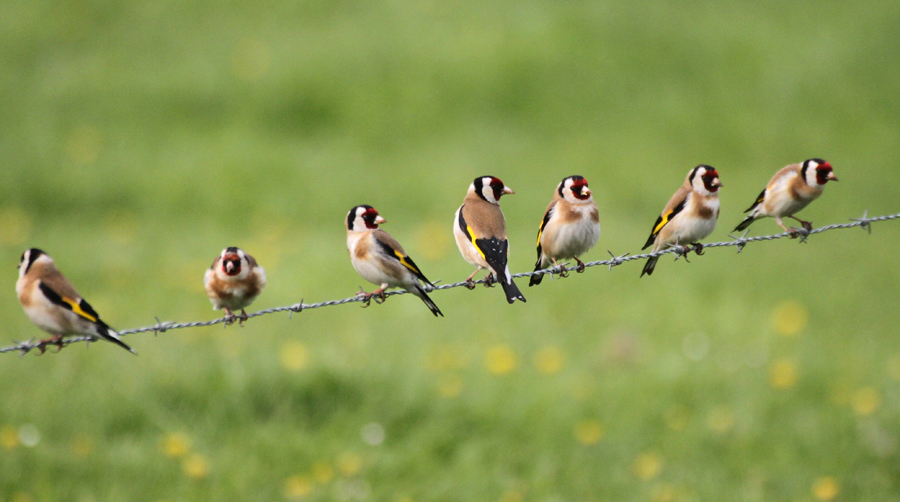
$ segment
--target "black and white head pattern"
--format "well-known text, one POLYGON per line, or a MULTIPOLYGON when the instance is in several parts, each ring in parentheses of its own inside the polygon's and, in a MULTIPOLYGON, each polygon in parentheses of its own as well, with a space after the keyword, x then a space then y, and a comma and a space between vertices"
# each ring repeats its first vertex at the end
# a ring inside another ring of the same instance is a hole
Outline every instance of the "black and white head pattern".
POLYGON ((476 178, 470 188, 481 198, 493 204, 498 204, 502 195, 513 193, 512 190, 508 189, 500 179, 492 176, 484 176, 476 178))
POLYGON ((811 187, 820 188, 825 185, 828 181, 838 181, 834 174, 832 166, 826 161, 822 159, 814 158, 804 161, 801 170, 801 175, 806 183, 811 187))
POLYGON ((563 179, 559 185, 557 191, 560 196, 569 202, 574 203, 592 201, 592 193, 589 189, 587 180, 583 176, 573 175, 563 179))
POLYGON ((24 276, 31 268, 34 263, 39 260, 44 260, 52 262, 48 255, 41 250, 36 248, 32 248, 25 251, 20 257, 19 270, 19 277, 24 276))
POLYGON ((703 195, 711 195, 717 193, 718 189, 722 186, 719 180, 719 175, 716 169, 711 166, 701 164, 694 168, 689 175, 689 181, 693 189, 697 192, 703 195))
POLYGON ((347 216, 346 224, 348 231, 364 231, 377 229, 379 224, 385 221, 372 206, 366 205, 358 205, 350 210, 347 216))

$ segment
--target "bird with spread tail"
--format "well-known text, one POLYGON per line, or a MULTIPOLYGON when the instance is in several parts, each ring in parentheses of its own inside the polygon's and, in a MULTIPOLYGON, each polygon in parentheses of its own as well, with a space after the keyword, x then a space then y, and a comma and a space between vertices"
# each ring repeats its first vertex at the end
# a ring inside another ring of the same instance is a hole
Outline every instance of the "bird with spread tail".
POLYGON ((39 249, 33 248, 22 253, 19 265, 19 277, 16 284, 17 296, 25 312, 32 322, 43 330, 54 336, 50 339, 42 340, 37 345, 43 354, 46 345, 56 345, 61 349, 63 345, 63 337, 71 335, 80 335, 111 342, 135 354, 137 353, 122 341, 117 333, 104 322, 96 311, 85 301, 57 268, 51 257, 39 249))
POLYGON ((347 246, 354 269, 366 280, 381 287, 370 293, 360 292, 367 306, 373 297, 382 302, 386 299, 385 291, 389 288, 400 287, 420 298, 426 305, 435 317, 444 315, 427 294, 421 283, 434 287, 411 258, 406 254, 402 247, 390 234, 378 227, 387 221, 370 205, 358 205, 351 209, 346 218, 347 246))
POLYGON ((239 317, 241 325, 248 317, 244 309, 252 303, 259 295, 266 284, 266 277, 264 269, 258 264, 255 258, 237 247, 227 247, 216 258, 210 268, 204 274, 204 284, 207 295, 211 302, 214 310, 224 309, 226 313, 226 323, 231 324, 239 317), (237 310, 241 310, 241 316, 236 316, 232 313, 237 310))
MULTIPOLYGON (((690 171, 684 183, 671 198, 652 228, 650 236, 642 249, 653 246, 652 252, 655 253, 668 247, 677 246, 684 248, 690 245, 697 254, 702 254, 703 245, 698 242, 714 232, 720 209, 718 190, 722 187, 717 170, 709 165, 699 165, 690 171)), ((652 275, 659 257, 655 256, 648 259, 640 276, 652 275)))
POLYGON ((478 268, 466 280, 470 289, 474 288, 473 277, 484 268, 489 271, 485 284, 490 287, 496 282, 500 283, 510 304, 518 300, 525 302, 526 300, 513 281, 508 266, 508 258, 509 244, 506 231, 505 218, 499 204, 500 198, 504 195, 510 195, 516 193, 497 178, 492 176, 483 176, 475 179, 470 185, 463 203, 456 212, 453 225, 454 236, 460 251, 465 260, 478 268))
POLYGON ((736 227, 735 231, 746 230, 757 218, 772 217, 779 226, 787 232, 797 235, 797 228, 788 229, 783 223, 782 219, 787 217, 796 220, 808 231, 812 231, 812 223, 793 216, 822 195, 825 185, 830 181, 838 181, 830 164, 824 160, 816 158, 784 167, 776 173, 754 203, 744 213, 751 213, 736 227))
MULTIPOLYGON (((575 269, 579 273, 585 271, 585 265, 578 257, 592 248, 598 241, 600 234, 599 213, 586 179, 577 175, 564 178, 558 185, 551 201, 544 214, 537 237, 537 261, 535 265, 535 272, 548 267, 551 262, 562 269, 561 275, 565 277, 567 267, 558 265, 559 260, 574 259, 578 265, 575 269)), ((540 284, 543 278, 543 274, 531 276, 529 286, 540 284)))

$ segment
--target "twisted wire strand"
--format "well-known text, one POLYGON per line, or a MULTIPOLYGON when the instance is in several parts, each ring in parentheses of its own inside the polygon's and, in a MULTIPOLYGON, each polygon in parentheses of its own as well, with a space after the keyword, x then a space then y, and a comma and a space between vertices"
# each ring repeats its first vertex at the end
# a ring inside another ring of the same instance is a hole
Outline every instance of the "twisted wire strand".
MULTIPOLYGON (((900 213, 869 218, 866 211, 861 218, 851 218, 851 223, 834 224, 825 226, 808 231, 804 229, 764 236, 746 237, 746 232, 740 237, 731 236, 732 241, 710 243, 702 245, 704 249, 727 247, 737 247, 738 253, 749 243, 799 237, 802 243, 810 236, 833 230, 859 227, 871 233, 871 223, 900 219, 900 213)), ((687 246, 676 245, 657 252, 633 255, 628 253, 616 257, 610 250, 611 259, 585 262, 585 268, 599 266, 608 266, 609 270, 624 263, 672 254, 676 254, 676 258, 685 257, 691 248, 687 246)), ((306 310, 365 301, 360 295, 347 298, 316 303, 306 303, 302 301, 292 305, 261 310, 247 315, 248 319, 281 312, 299 313, 306 310)), ((172 330, 208 326, 228 322, 227 318, 218 318, 213 320, 183 323, 163 322, 158 319, 156 325, 127 330, 118 331, 119 336, 150 332, 157 334, 172 330)), ((47 345, 32 339, 0 348, 0 353, 18 352, 22 356, 35 349, 42 349, 47 345)), ((470 282, 464 281, 439 285, 432 288, 426 285, 425 290, 429 292, 486 283, 485 278, 470 282)), ((559 274, 565 271, 561 265, 540 270, 513 274, 513 279, 545 274, 559 274)), ((60 349, 71 344, 81 342, 89 343, 97 340, 89 336, 74 336, 63 339, 59 344, 60 349)), ((409 293, 404 290, 386 292, 386 296, 402 295, 409 293)))

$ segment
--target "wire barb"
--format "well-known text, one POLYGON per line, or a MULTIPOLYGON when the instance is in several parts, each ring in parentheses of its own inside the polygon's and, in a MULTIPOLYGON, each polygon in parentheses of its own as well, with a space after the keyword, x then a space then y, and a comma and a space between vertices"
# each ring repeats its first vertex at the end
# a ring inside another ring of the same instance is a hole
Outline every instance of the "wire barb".
POLYGON ((688 259, 688 254, 692 248, 687 246, 681 245, 676 239, 676 243, 667 245, 667 248, 673 251, 675 255, 675 261, 677 261, 683 257, 686 263, 690 263, 688 259))
MULTIPOLYGON (((770 241, 791 237, 800 237, 803 243, 811 235, 833 230, 859 227, 871 233, 871 223, 889 221, 900 219, 900 213, 869 218, 867 210, 861 218, 852 218, 850 223, 832 224, 812 230, 798 229, 794 232, 754 237, 747 237, 746 231, 739 238, 729 234, 733 241, 703 244, 703 249, 722 247, 736 247, 739 254, 749 242, 770 241)), ((627 253, 617 256, 608 250, 611 259, 584 263, 585 268, 597 266, 608 266, 610 271, 615 267, 627 262, 658 257, 668 254, 675 254, 676 258, 685 257, 690 250, 695 250, 695 246, 684 246, 677 244, 653 253, 634 255, 627 253)), ((294 305, 270 308, 247 315, 247 319, 269 314, 288 311, 291 315, 312 309, 358 302, 368 303, 364 297, 365 291, 360 287, 360 294, 347 298, 310 304, 305 304, 304 299, 294 305)), ((121 336, 149 332, 156 335, 170 330, 210 326, 226 322, 226 318, 218 318, 208 321, 190 322, 186 323, 164 322, 155 316, 156 325, 117 332, 121 336)), ((36 349, 40 350, 48 344, 33 338, 27 341, 14 341, 12 345, 0 348, 0 353, 17 352, 23 356, 36 349)), ((482 279, 474 281, 464 281, 437 286, 437 280, 434 287, 424 285, 427 292, 463 287, 473 289, 476 284, 488 284, 493 281, 482 279)), ((559 265, 545 269, 512 274, 513 279, 545 274, 558 274, 561 270, 559 265)), ((72 336, 59 341, 60 349, 71 344, 81 342, 89 343, 95 340, 92 336, 72 336)), ((398 290, 379 295, 375 299, 379 304, 388 296, 408 294, 406 290, 398 290)))
POLYGON ((746 237, 750 230, 745 230, 743 234, 739 238, 729 234, 728 237, 735 239, 736 243, 737 250, 737 254, 741 254, 748 241, 747 241, 746 237))
POLYGON ((156 326, 154 328, 154 336, 158 336, 159 333, 164 333, 168 330, 167 325, 171 324, 173 324, 169 322, 165 323, 162 322, 159 317, 155 317, 155 318, 157 322, 156 326))
MULTIPOLYGON (((292 319, 293 313, 302 313, 304 307, 303 302, 304 304, 304 299, 300 299, 302 300, 298 303, 289 307, 288 306, 289 314, 289 319, 292 319)), ((254 316, 256 315, 255 313, 254 316)))
POLYGON ((858 222, 863 230, 867 230, 870 236, 872 232, 871 222, 876 220, 869 219, 867 218, 868 210, 866 210, 861 218, 850 218, 851 221, 858 222))
MULTIPOLYGON (((608 261, 609 269, 610 272, 614 266, 618 266, 626 262, 625 258, 630 255, 630 253, 626 253, 622 255, 618 256, 612 253, 609 249, 608 252, 612 258, 612 259, 608 261)), ((592 264, 585 264, 585 266, 589 266, 592 264)))
POLYGON ((800 239, 799 243, 803 244, 807 243, 807 238, 811 233, 809 229, 803 228, 791 227, 788 233, 791 237, 793 239, 799 238, 800 239))

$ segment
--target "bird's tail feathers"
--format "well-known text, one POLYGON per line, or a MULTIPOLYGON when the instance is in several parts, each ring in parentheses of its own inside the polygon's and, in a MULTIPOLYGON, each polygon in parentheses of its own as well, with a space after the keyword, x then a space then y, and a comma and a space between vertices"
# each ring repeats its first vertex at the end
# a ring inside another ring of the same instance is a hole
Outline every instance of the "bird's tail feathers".
MULTIPOLYGON (((529 283, 529 287, 541 284, 543 277, 543 273, 538 275, 534 275, 530 277, 529 283)), ((534 271, 536 272, 544 267, 541 259, 537 259, 539 260, 536 262, 534 271)))
POLYGON ((506 295, 508 303, 513 304, 517 299, 523 302, 527 301, 513 281, 510 275, 507 266, 507 268, 504 272, 504 276, 498 279, 506 295))
POLYGON ((756 219, 753 215, 751 215, 746 218, 736 227, 734 231, 742 231, 749 227, 756 219))
POLYGON ((648 259, 643 269, 641 276, 642 277, 645 275, 652 275, 659 257, 655 256, 648 259))
POLYGON ((113 343, 127 350, 133 354, 137 355, 136 351, 122 341, 118 333, 101 321, 96 326, 98 335, 103 339, 113 343))
POLYGON ((437 306, 426 293, 422 287, 416 284, 412 292, 423 301, 433 314, 436 318, 439 314, 442 318, 444 315, 437 306))

